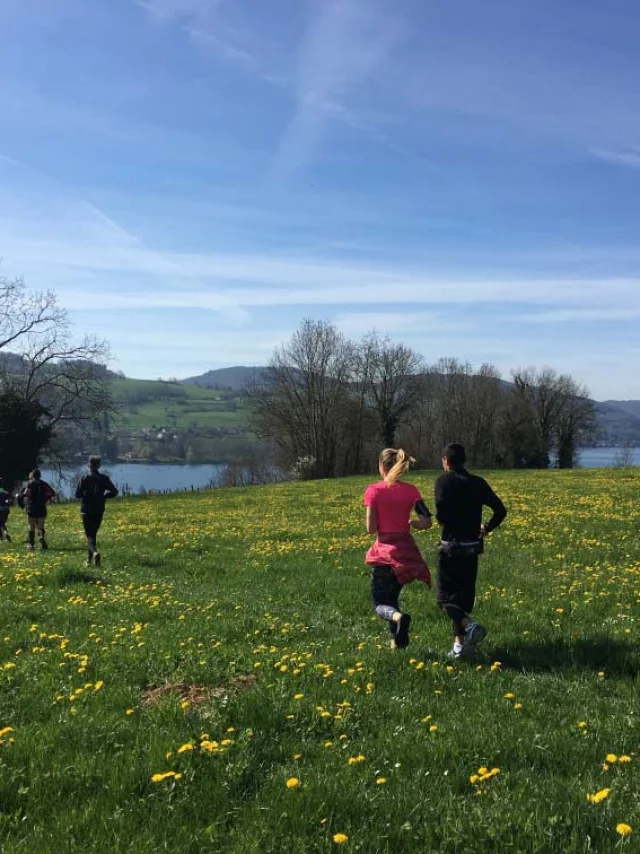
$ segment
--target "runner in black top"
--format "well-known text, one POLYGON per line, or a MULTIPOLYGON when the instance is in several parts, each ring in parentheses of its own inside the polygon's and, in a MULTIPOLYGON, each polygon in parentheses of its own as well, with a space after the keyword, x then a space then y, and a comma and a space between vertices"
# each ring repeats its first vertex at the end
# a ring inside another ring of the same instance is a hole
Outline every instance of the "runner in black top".
POLYGON ((88 550, 87 565, 94 563, 99 567, 101 558, 97 548, 97 534, 102 522, 106 500, 118 496, 118 491, 108 476, 99 472, 101 461, 98 456, 90 456, 89 461, 89 472, 80 479, 76 491, 76 498, 81 499, 81 512, 88 550))
POLYGON ((0 540, 5 539, 10 542, 11 538, 7 530, 7 523, 11 507, 11 496, 9 492, 3 488, 3 479, 0 477, 0 540))
POLYGON ((46 505, 52 501, 56 494, 50 485, 41 479, 41 473, 39 469, 34 469, 31 473, 27 486, 18 494, 18 505, 26 509, 28 520, 28 547, 32 552, 35 547, 35 533, 37 528, 41 549, 45 551, 48 547, 45 537, 45 519, 47 515, 47 509, 46 505))
POLYGON ((438 558, 437 603, 453 623, 454 644, 449 656, 455 658, 473 654, 487 633, 485 628, 472 620, 471 615, 475 601, 475 590, 478 567, 478 555, 483 552, 483 538, 502 523, 507 513, 503 503, 484 479, 471 474, 464 468, 467 453, 461 444, 449 444, 443 453, 442 463, 446 473, 438 478, 435 485, 435 500, 437 521, 443 526, 438 558), (493 509, 493 515, 486 525, 481 524, 484 505, 493 509))

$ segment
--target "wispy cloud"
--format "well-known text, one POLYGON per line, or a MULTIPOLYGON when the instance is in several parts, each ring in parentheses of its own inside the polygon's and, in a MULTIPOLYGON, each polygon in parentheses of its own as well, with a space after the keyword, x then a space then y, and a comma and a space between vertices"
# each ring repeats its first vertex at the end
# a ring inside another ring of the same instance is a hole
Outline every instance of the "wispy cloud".
POLYGON ((636 150, 630 151, 619 151, 597 148, 591 148, 590 153, 598 158, 617 165, 627 166, 636 169, 640 169, 640 151, 636 150))
POLYGON ((220 4, 221 0, 136 0, 137 4, 155 17, 161 19, 169 19, 177 17, 193 17, 200 18, 209 14, 211 10, 220 4))
POLYGON ((295 111, 292 119, 282 136, 273 160, 273 172, 280 176, 292 174, 303 169, 314 157, 324 138, 327 124, 331 117, 370 133, 374 130, 346 101, 359 88, 386 59, 400 37, 402 26, 399 20, 386 13, 379 2, 360 0, 328 0, 319 5, 317 14, 313 16, 301 48, 295 80, 295 111))
MULTIPOLYGON (((29 186, 28 198, 36 201, 42 219, 35 219, 29 207, 23 212, 17 199, 7 209, 0 201, 0 243, 11 260, 12 267, 23 274, 34 273, 39 280, 44 271, 49 276, 57 271, 62 278, 65 271, 76 273, 84 271, 88 281, 96 279, 96 273, 118 270, 123 273, 146 274, 154 279, 154 298, 161 307, 164 296, 174 292, 176 286, 189 290, 204 289, 204 282, 193 272, 183 267, 178 256, 173 257, 150 247, 88 200, 70 195, 51 178, 25 164, 0 153, 0 160, 8 165, 22 177, 24 187, 29 186)), ((247 320, 247 313, 238 306, 230 292, 216 300, 212 299, 208 307, 221 312, 237 326, 247 320)), ((73 304, 74 300, 83 300, 83 294, 63 287, 59 292, 73 304)))

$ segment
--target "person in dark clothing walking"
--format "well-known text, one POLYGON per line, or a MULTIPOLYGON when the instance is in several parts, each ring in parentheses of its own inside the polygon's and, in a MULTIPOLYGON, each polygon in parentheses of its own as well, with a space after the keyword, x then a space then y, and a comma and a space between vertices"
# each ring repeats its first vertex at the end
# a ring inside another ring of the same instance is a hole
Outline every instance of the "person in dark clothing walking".
POLYGON ((100 565, 101 556, 97 548, 97 535, 102 522, 106 500, 118 496, 118 491, 108 476, 100 472, 101 458, 92 455, 89 459, 89 472, 79 480, 76 491, 76 498, 81 499, 81 513, 88 551, 87 567, 94 563, 96 567, 100 565))
POLYGON ((0 540, 5 539, 9 542, 11 542, 11 538, 7 530, 7 523, 10 512, 12 499, 10 493, 3 488, 3 479, 0 477, 0 540))
POLYGON ((56 494, 52 487, 46 482, 41 479, 41 473, 39 469, 34 469, 31 473, 27 485, 18 495, 19 506, 26 509, 28 521, 28 547, 31 552, 35 549, 35 534, 37 530, 42 551, 49 548, 45 538, 45 521, 47 514, 47 509, 46 505, 52 501, 56 494))
POLYGON ((435 485, 436 517, 442 528, 438 557, 437 602, 442 611, 452 620, 454 643, 449 656, 455 658, 473 655, 487 633, 485 627, 473 620, 471 615, 475 602, 478 556, 482 553, 484 538, 502 523, 507 514, 504 504, 483 478, 471 474, 465 469, 466 455, 464 447, 459 444, 448 444, 443 453, 442 464, 446 474, 439 477, 435 485), (487 506, 494 512, 487 524, 482 524, 483 506, 487 506))

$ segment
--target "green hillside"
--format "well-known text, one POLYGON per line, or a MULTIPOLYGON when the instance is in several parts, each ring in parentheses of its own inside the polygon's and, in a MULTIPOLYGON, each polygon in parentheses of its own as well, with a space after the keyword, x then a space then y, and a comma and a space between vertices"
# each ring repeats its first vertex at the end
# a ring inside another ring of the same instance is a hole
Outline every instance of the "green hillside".
POLYGON ((118 411, 117 423, 120 429, 139 430, 152 427, 170 427, 182 429, 194 428, 241 427, 247 425, 248 413, 245 399, 239 392, 225 393, 214 389, 159 380, 124 379, 112 379, 112 388, 118 411))

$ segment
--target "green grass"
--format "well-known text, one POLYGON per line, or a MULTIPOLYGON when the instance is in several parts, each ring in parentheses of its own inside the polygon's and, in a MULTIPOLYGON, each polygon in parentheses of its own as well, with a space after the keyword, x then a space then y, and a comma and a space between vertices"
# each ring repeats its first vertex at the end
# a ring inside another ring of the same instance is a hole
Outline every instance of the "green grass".
MULTIPOLYGON (((4 852, 233 852, 441 852, 445 854, 637 851, 640 832, 638 690, 639 686, 640 546, 636 519, 640 472, 495 473, 490 479, 511 510, 503 529, 493 534, 482 559, 476 615, 490 630, 478 666, 446 661, 451 631, 425 587, 412 584, 403 594, 415 628, 408 651, 391 653, 383 623, 372 614, 363 555, 370 539, 363 531, 363 478, 176 496, 117 500, 109 505, 101 537, 103 566, 86 569, 77 506, 54 506, 49 513, 50 552, 28 555, 18 535, 23 514, 11 512, 12 544, 0 543, 0 729, 13 728, 0 737, 0 832, 4 852), (168 683, 184 687, 148 703, 148 689, 168 683), (483 765, 501 771, 485 782, 469 781, 483 765), (607 788, 611 793, 599 803, 589 803, 586 796, 607 788), (608 753, 629 756, 632 762, 604 763, 608 753), (153 775, 169 771, 183 776, 153 783, 153 775), (634 829, 625 840, 615 830, 621 821, 634 829), (349 838, 341 847, 332 838, 340 832, 349 838)), ((433 568, 437 535, 433 530, 418 540, 433 568)), ((430 499, 435 474, 421 473, 413 479, 430 499)))

